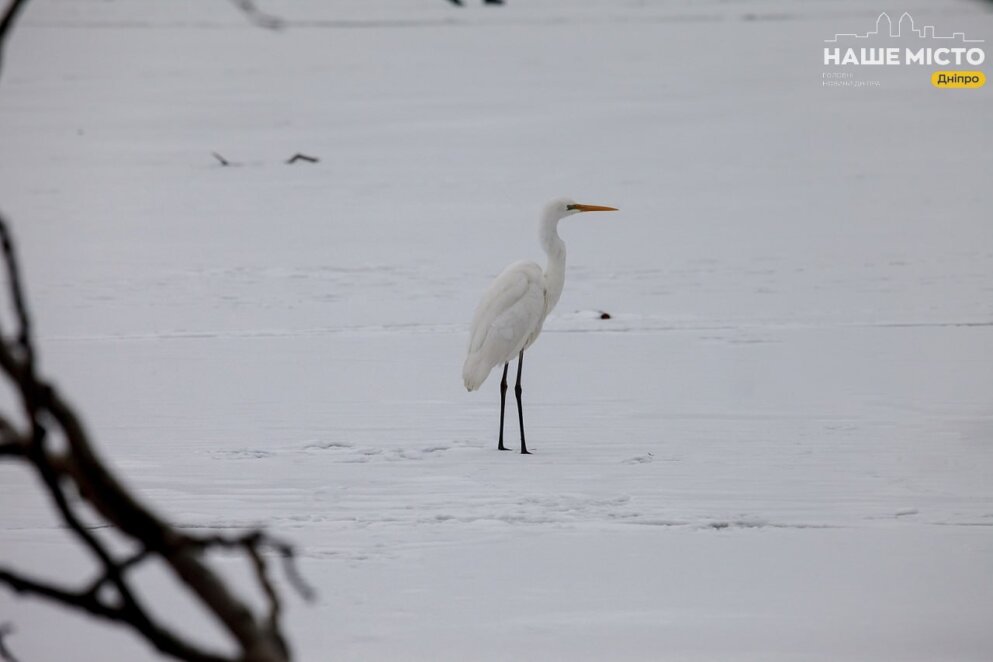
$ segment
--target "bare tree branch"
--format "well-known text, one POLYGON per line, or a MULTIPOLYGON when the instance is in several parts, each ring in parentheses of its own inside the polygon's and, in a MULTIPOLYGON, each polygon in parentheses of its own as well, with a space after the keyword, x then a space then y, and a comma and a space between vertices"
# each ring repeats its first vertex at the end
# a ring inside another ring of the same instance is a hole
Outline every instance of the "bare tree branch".
MULTIPOLYGON (((30 312, 25 295, 17 252, 6 221, 0 214, 0 253, 14 315, 14 329, 8 334, 0 327, 0 374, 8 379, 20 398, 22 427, 0 414, 0 457, 25 463, 39 475, 47 495, 68 531, 95 558, 101 571, 81 589, 71 589, 29 577, 11 569, 0 568, 0 584, 20 594, 30 595, 113 622, 128 625, 165 655, 197 662, 286 662, 292 657, 281 628, 282 601, 269 575, 265 552, 272 549, 281 555, 288 582, 307 600, 314 595, 297 570, 292 546, 260 531, 250 531, 237 538, 196 538, 179 531, 137 499, 100 459, 80 418, 55 387, 37 374, 30 312), (161 624, 143 605, 129 578, 131 572, 153 557, 169 565, 180 583, 214 615, 239 646, 233 658, 208 650, 161 624), (259 618, 206 562, 210 548, 236 548, 250 560, 257 583, 269 602, 267 613, 259 618), (135 551, 122 559, 115 558, 95 530, 78 516, 70 485, 113 528, 135 542, 135 551), (65 452, 49 452, 47 443, 54 434, 66 442, 65 452)), ((5 43, 27 0, 10 0, 0 18, 0 72, 5 43)), ((257 25, 272 29, 283 26, 282 20, 259 11, 252 0, 231 0, 257 25)), ((16 662, 4 639, 12 631, 9 624, 0 624, 0 660, 16 662)), ((224 158, 214 154, 225 165, 224 158)))
MULTIPOLYGON (((0 443, 0 457, 8 456, 21 457, 25 455, 26 451, 26 444, 18 440, 11 440, 0 443)), ((6 434, 0 432, 0 438, 7 438, 6 434)))
POLYGON ((6 645, 6 637, 14 632, 13 626, 9 623, 0 623, 0 660, 7 662, 18 662, 17 659, 6 645))
POLYGON ((0 456, 18 458, 33 467, 66 528, 94 557, 102 571, 81 590, 70 590, 21 575, 11 570, 0 570, 0 582, 17 592, 39 596, 108 620, 129 625, 160 651, 177 658, 202 661, 280 662, 291 658, 281 627, 282 601, 269 575, 265 552, 271 549, 282 556, 288 582, 308 600, 314 594, 296 571, 292 546, 260 531, 250 531, 238 537, 194 537, 179 530, 141 503, 101 461, 79 416, 54 386, 37 375, 29 310, 24 292, 16 250, 5 220, 0 215, 0 256, 5 264, 9 294, 15 311, 16 329, 9 337, 0 330, 0 370, 17 390, 30 432, 18 434, 16 426, 0 415, 0 456), (172 568, 179 581, 214 615, 240 647, 239 655, 232 659, 206 650, 158 622, 142 604, 129 578, 130 571, 155 556, 172 568), (269 602, 267 613, 260 618, 227 585, 206 561, 210 548, 238 548, 251 562, 257 583, 269 602), (97 533, 81 520, 65 490, 70 483, 109 525, 135 542, 137 552, 117 560, 97 533), (56 433, 65 440, 66 452, 56 455, 47 450, 48 439, 56 433), (100 598, 105 587, 111 587, 116 598, 113 605, 100 598))
POLYGON ((313 601, 316 597, 316 592, 303 578, 296 565, 295 549, 291 544, 270 535, 263 531, 255 530, 246 533, 240 536, 229 537, 219 534, 191 538, 191 542, 206 548, 213 547, 232 549, 233 548, 252 548, 257 550, 270 549, 279 555, 283 562, 286 579, 298 594, 306 601, 313 601))
POLYGON ((120 617, 120 607, 111 606, 104 603, 88 592, 77 592, 42 581, 29 578, 21 574, 0 567, 0 582, 5 583, 17 593, 26 593, 44 597, 63 604, 68 605, 101 617, 113 619, 120 617))
POLYGON ((11 422, 1 415, 0 416, 0 442, 5 443, 24 443, 19 433, 11 422))
POLYGON ((10 0, 0 20, 0 71, 2 71, 4 47, 6 40, 10 33, 19 13, 27 3, 27 0, 10 0))
POLYGON ((151 551, 146 548, 143 548, 123 561, 115 562, 107 569, 85 589, 84 594, 98 595, 101 589, 105 586, 113 582, 115 576, 121 575, 134 566, 138 565, 149 557, 151 551))
POLYGON ((5 583, 16 592, 43 597, 58 604, 76 609, 106 620, 128 623, 141 633, 160 651, 181 659, 202 662, 231 662, 231 658, 207 652, 186 642, 158 626, 141 611, 121 605, 110 605, 100 600, 97 594, 89 591, 74 591, 42 581, 28 578, 20 574, 0 568, 0 582, 5 583))
POLYGON ((33 349, 31 343, 31 320, 25 303, 22 284, 20 278, 20 271, 16 252, 13 248, 12 241, 5 223, 1 223, 0 228, 0 236, 10 290, 18 323, 16 342, 22 354, 19 361, 29 368, 33 368, 33 349))

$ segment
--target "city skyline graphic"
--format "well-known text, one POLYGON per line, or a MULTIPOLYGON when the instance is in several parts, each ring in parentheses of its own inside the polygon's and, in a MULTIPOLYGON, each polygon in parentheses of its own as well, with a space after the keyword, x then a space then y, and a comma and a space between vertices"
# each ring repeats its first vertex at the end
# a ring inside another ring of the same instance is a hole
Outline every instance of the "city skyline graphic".
POLYGON ((967 39, 964 32, 955 32, 950 36, 942 36, 935 34, 935 25, 925 25, 921 28, 916 27, 914 19, 908 12, 904 12, 895 23, 887 12, 881 12, 876 20, 875 29, 862 34, 856 33, 838 33, 832 38, 823 40, 827 43, 836 43, 843 39, 869 39, 880 35, 884 38, 912 38, 916 35, 917 39, 930 39, 952 41, 957 41, 963 43, 985 43, 984 39, 967 39))

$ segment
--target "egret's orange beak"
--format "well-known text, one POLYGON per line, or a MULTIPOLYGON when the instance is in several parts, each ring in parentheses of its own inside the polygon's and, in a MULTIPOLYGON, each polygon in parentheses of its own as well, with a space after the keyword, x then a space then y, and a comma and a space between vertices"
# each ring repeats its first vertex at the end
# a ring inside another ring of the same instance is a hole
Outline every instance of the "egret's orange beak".
POLYGON ((605 206, 581 204, 572 204, 567 207, 571 210, 577 210, 581 212, 610 211, 617 211, 618 209, 613 207, 605 206))

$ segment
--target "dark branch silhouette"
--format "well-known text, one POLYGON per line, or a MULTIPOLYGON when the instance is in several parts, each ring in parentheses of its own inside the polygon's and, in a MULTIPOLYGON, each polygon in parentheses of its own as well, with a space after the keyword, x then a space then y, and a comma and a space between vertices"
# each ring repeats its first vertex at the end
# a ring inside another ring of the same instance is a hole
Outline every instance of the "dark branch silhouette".
MULTIPOLYGON (((0 413, 0 458, 26 462, 38 475, 58 515, 75 539, 94 557, 101 569, 97 576, 81 587, 62 586, 0 567, 0 583, 18 593, 41 597, 97 617, 130 626, 161 652, 180 659, 209 662, 277 662, 291 658, 281 627, 282 603, 269 575, 266 553, 274 553, 282 557, 288 582, 309 600, 313 594, 295 568, 293 547, 257 529, 236 537, 191 535, 172 526, 136 498, 100 459, 81 420, 56 387, 37 374, 30 315, 23 287, 17 253, 6 220, 0 215, 0 246, 15 323, 13 331, 0 328, 0 373, 9 380, 20 401, 22 423, 16 424, 0 413), (147 610, 131 581, 130 572, 150 558, 158 558, 172 568, 180 583, 212 613, 236 642, 239 652, 233 657, 206 649, 160 622, 147 610), (253 566, 256 580, 268 602, 267 614, 258 617, 208 564, 208 552, 221 548, 242 550, 253 566), (75 490, 111 526, 133 542, 135 549, 129 556, 117 557, 93 528, 84 523, 77 512, 81 501, 70 498, 75 490), (65 451, 55 451, 50 447, 53 437, 64 441, 65 451)), ((6 647, 0 647, 0 654, 12 658, 6 647)))
POLYGON ((0 73, 2 73, 3 65, 4 46, 6 39, 10 33, 19 13, 27 3, 27 0, 10 0, 2 16, 0 16, 0 73))
POLYGON ((5 637, 13 632, 13 626, 8 623, 2 623, 0 626, 0 660, 7 662, 19 662, 6 645, 5 637))
POLYGON ((300 161, 311 163, 315 163, 319 162, 319 158, 300 153, 297 153, 285 161, 288 164, 293 164, 300 161))
MULTIPOLYGON (((198 662, 285 662, 292 656, 281 627, 282 599, 271 579, 267 557, 280 556, 288 583, 307 600, 314 594, 297 571, 293 546, 257 529, 236 536, 192 535, 171 525, 131 493, 100 458, 79 415, 53 384, 38 374, 31 319, 14 242, 5 219, 0 214, 0 258, 13 315, 13 328, 9 330, 0 322, 0 379, 7 379, 20 405, 13 413, 0 412, 0 460, 23 463, 37 474, 45 493, 71 537, 93 557, 100 570, 82 585, 62 585, 0 566, 0 585, 19 594, 38 597, 107 621, 130 627, 160 652, 176 658, 198 662), (178 582, 215 617, 237 646, 235 654, 226 654, 206 648, 158 619, 146 606, 133 585, 132 572, 153 558, 170 566, 178 582), (243 598, 235 594, 209 563, 209 553, 220 548, 242 552, 253 567, 254 579, 269 604, 264 615, 255 614, 243 598), (114 529, 133 544, 130 553, 118 556, 92 525, 83 521, 79 510, 87 503, 103 520, 106 528, 114 529)), ((0 69, 2 73, 4 47, 27 0, 10 0, 0 16, 0 69)), ((259 11, 251 0, 232 0, 255 24, 274 29, 283 22, 259 11)), ((6 641, 13 627, 0 622, 0 660, 17 662, 6 641)))
POLYGON ((259 27, 272 30, 277 30, 282 29, 285 25, 285 21, 279 17, 260 10, 253 0, 231 0, 236 7, 247 17, 249 21, 259 27))

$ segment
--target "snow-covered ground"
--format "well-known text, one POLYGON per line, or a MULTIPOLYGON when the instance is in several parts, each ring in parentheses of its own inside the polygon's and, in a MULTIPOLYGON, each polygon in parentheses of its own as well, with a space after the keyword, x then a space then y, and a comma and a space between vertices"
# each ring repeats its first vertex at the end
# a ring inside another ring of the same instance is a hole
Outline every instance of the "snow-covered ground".
MULTIPOLYGON (((871 26, 880 9, 993 40, 991 5, 950 0, 879 7, 852 1, 640 2, 513 0, 504 8, 452 7, 440 0, 367 0, 262 3, 290 23, 281 33, 252 28, 226 1, 40 1, 30 4, 8 50, 0 93, 0 207, 12 218, 24 257, 45 366, 85 414, 105 453, 148 500, 186 526, 265 525, 301 546, 303 571, 321 594, 313 607, 291 600, 288 627, 303 660, 990 660, 993 652, 993 229, 988 192, 993 153, 990 90, 934 90, 923 73, 889 75, 880 89, 822 89, 821 40, 871 26), (470 396, 459 377, 468 321, 485 284, 509 261, 540 255, 534 228, 541 204, 559 194, 622 208, 620 213, 563 222, 570 258, 565 294, 526 363, 524 387, 531 457, 495 452, 499 375, 470 396), (319 164, 283 164, 296 151, 320 157, 319 164), (236 164, 221 168, 212 150, 236 164)), ((152 657, 132 636, 0 590, 0 619, 18 626, 8 644, 24 660, 134 660, 152 657)), ((4 464, 0 468, 0 560, 30 570, 77 578, 87 562, 69 546, 29 475, 4 464)), ((152 571, 146 585, 175 619, 209 636, 211 629, 152 571)))

